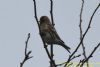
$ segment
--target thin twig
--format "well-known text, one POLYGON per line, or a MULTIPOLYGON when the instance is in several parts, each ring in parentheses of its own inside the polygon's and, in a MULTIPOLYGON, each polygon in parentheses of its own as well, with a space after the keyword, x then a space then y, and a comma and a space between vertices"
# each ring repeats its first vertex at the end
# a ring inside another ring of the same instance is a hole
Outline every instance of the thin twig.
POLYGON ((57 64, 57 66, 61 66, 65 64, 67 62, 62 62, 64 63, 57 64))
POLYGON ((28 35, 28 37, 25 43, 26 44, 25 49, 25 56, 27 53, 27 47, 30 36, 30 32, 28 35))
POLYGON ((67 61, 67 62, 64 67, 68 66, 67 65, 70 61, 70 60, 77 51, 82 43, 86 35, 90 28, 92 21, 93 18, 100 5, 100 2, 99 4, 95 10, 94 11, 91 17, 87 28, 84 34, 83 35, 83 36, 80 42, 73 53, 70 55, 67 61))
POLYGON ((51 6, 50 11, 51 19, 53 27, 55 24, 53 18, 53 2, 54 1, 50 0, 51 4, 50 2, 50 8, 51 6))
POLYGON ((81 56, 81 54, 80 54, 76 56, 73 56, 70 60, 70 61, 76 58, 81 56))
POLYGON ((27 47, 30 36, 30 33, 28 33, 28 36, 26 41, 25 42, 26 46, 25 44, 25 55, 24 60, 20 63, 20 67, 23 67, 24 64, 27 60, 32 58, 34 56, 28 56, 30 55, 32 51, 28 51, 27 53, 27 47))
POLYGON ((72 61, 67 67, 71 67, 69 66, 73 65, 72 61))
MULTIPOLYGON (((76 58, 81 56, 81 54, 80 54, 76 56, 72 56, 74 57, 69 60, 71 61, 76 58)), ((57 66, 61 66, 69 62, 64 62, 60 64, 57 64, 57 66)), ((74 63, 70 63, 68 66, 73 64, 74 63)))
MULTIPOLYGON (((90 28, 91 23, 94 16, 96 12, 99 8, 100 6, 100 2, 94 11, 90 19, 88 27, 85 32, 83 36, 84 37, 90 28)), ((88 61, 92 56, 93 54, 100 45, 100 42, 94 49, 90 55, 89 57, 85 58, 85 59, 84 63, 83 61, 80 67, 82 67, 86 61, 87 63, 88 61)))
POLYGON ((93 55, 98 48, 99 48, 100 44, 100 42, 93 50, 89 56, 84 60, 80 66, 80 67, 84 67, 83 66, 85 63, 86 62, 92 57, 93 57, 93 55))
POLYGON ((78 66, 80 65, 82 61, 80 60, 78 64, 77 63, 76 67, 80 67, 78 66))
POLYGON ((49 53, 49 51, 48 51, 46 43, 43 41, 43 37, 42 39, 40 27, 37 15, 36 2, 37 1, 33 0, 34 4, 34 12, 36 21, 38 25, 39 30, 39 34, 40 34, 42 41, 44 45, 44 47, 48 56, 50 60, 53 64, 54 67, 57 67, 54 61, 49 53))
MULTIPOLYGON (((82 0, 82 4, 80 14, 80 22, 79 26, 80 30, 80 40, 81 40, 83 36, 82 25, 82 17, 84 4, 84 0, 82 0)), ((86 59, 87 58, 86 55, 85 47, 83 42, 82 42, 83 54, 84 58, 86 59)), ((89 64, 87 60, 87 67, 89 67, 89 64)))
MULTIPOLYGON (((76 58, 81 56, 81 54, 80 54, 76 56, 74 56, 71 60, 71 61, 76 58)), ((60 64, 57 64, 57 66, 61 66, 67 63, 68 62, 64 62, 60 64)), ((68 66, 68 67, 73 64, 74 63, 70 63, 68 66)))
POLYGON ((35 15, 34 16, 36 21, 38 25, 39 30, 40 32, 40 28, 38 19, 37 15, 37 11, 36 6, 37 8, 36 3, 36 2, 37 1, 33 0, 34 4, 34 13, 35 15))
POLYGON ((94 11, 91 17, 87 28, 84 34, 83 35, 84 38, 85 36, 89 30, 90 28, 90 26, 92 22, 92 20, 96 12, 99 8, 100 6, 100 2, 94 11))

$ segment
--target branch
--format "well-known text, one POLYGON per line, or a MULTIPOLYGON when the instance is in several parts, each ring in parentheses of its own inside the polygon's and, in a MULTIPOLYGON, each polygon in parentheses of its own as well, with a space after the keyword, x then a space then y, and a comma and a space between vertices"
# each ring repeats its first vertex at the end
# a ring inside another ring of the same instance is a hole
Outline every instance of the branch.
POLYGON ((70 61, 70 60, 77 51, 82 43, 86 35, 90 28, 90 26, 92 22, 92 20, 96 12, 100 6, 100 2, 99 4, 95 10, 94 11, 91 17, 87 28, 84 34, 83 33, 83 37, 82 37, 80 42, 73 53, 70 55, 67 61, 67 62, 64 67, 68 66, 67 65, 70 61))
POLYGON ((38 22, 37 11, 36 6, 36 2, 37 1, 33 0, 34 4, 34 12, 35 16, 34 16, 38 26, 40 32, 39 20, 38 22))
MULTIPOLYGON (((50 0, 50 10, 51 20, 53 27, 55 24, 54 25, 53 15, 53 2, 54 1, 50 0)), ((52 51, 50 51, 52 59, 53 59, 54 54, 53 53, 53 44, 51 44, 50 49, 52 51)), ((53 63, 51 61, 50 63, 50 67, 53 67, 53 63)))
POLYGON ((29 55, 30 55, 32 51, 27 52, 27 47, 30 36, 30 33, 28 33, 28 37, 26 41, 25 42, 26 46, 25 47, 25 55, 24 60, 20 63, 20 67, 23 67, 24 64, 27 60, 32 58, 33 56, 30 57, 29 55))
POLYGON ((51 6, 50 11, 51 19, 53 27, 55 24, 53 18, 53 2, 54 1, 50 0, 51 4, 50 2, 50 8, 51 6))
POLYGON ((100 44, 100 42, 94 49, 88 57, 84 60, 80 66, 81 67, 83 67, 84 63, 88 61, 92 56, 93 58, 93 55, 97 49, 98 47, 99 49, 100 44))
MULTIPOLYGON (((71 61, 76 58, 81 56, 81 54, 80 54, 76 56, 75 56, 71 59, 69 60, 71 61)), ((57 66, 61 66, 69 62, 64 62, 60 64, 57 64, 57 66)), ((70 63, 67 67, 68 67, 74 63, 70 63)))
POLYGON ((80 54, 76 56, 73 56, 70 60, 70 61, 76 58, 81 56, 81 54, 80 54))
POLYGON ((48 56, 54 67, 57 67, 54 61, 49 53, 49 51, 48 51, 46 43, 44 42, 42 37, 41 34, 40 26, 39 23, 37 15, 36 5, 36 1, 34 0, 33 0, 34 4, 34 8, 35 18, 38 25, 39 30, 39 34, 40 34, 42 41, 44 45, 44 47, 48 56))
MULTIPOLYGON (((96 12, 99 8, 100 6, 100 2, 94 11, 91 17, 89 22, 88 27, 85 32, 83 36, 84 37, 90 28, 91 23, 94 16, 96 12)), ((83 61, 80 67, 82 67, 86 61, 87 63, 87 67, 88 65, 88 61, 92 56, 93 54, 100 45, 100 42, 94 49, 90 55, 89 57, 85 57, 85 61, 83 61)))
POLYGON ((80 60, 78 64, 75 66, 78 67, 81 63, 83 61, 80 60))
POLYGON ((92 22, 92 20, 96 12, 99 8, 100 6, 100 2, 94 11, 91 17, 87 28, 84 34, 83 35, 84 38, 85 36, 89 30, 90 28, 90 26, 92 22))
POLYGON ((72 63, 71 63, 66 67, 69 67, 74 64, 72 63))
MULTIPOLYGON (((84 4, 84 0, 82 0, 82 4, 80 14, 80 22, 79 26, 80 30, 80 40, 81 40, 83 36, 82 25, 82 17, 84 4)), ((84 58, 86 59, 87 58, 86 55, 85 47, 83 42, 82 42, 83 54, 84 58)), ((89 64, 87 60, 87 67, 89 67, 89 64)))

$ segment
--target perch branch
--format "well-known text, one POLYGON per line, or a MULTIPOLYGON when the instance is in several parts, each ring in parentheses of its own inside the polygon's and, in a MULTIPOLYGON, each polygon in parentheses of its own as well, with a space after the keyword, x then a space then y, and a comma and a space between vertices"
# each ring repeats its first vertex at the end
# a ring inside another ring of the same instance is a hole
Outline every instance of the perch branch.
MULTIPOLYGON (((55 24, 54 25, 53 13, 53 2, 54 1, 50 0, 50 10, 51 20, 53 27, 55 24)), ((53 44, 51 44, 50 48, 51 52, 50 50, 51 54, 52 60, 54 55, 53 52, 53 44)), ((51 61, 50 63, 50 67, 53 67, 53 63, 51 61)))
POLYGON ((53 2, 54 1, 50 0, 50 5, 51 9, 50 7, 50 12, 52 24, 54 27, 55 24, 53 18, 53 2))
MULTIPOLYGON (((46 43, 44 42, 42 36, 41 38, 44 45, 44 47, 48 56, 54 67, 57 67, 54 61, 49 53, 49 51, 48 51, 46 43)), ((34 12, 36 21, 38 25, 39 31, 40 36, 41 36, 41 32, 38 19, 37 15, 36 2, 37 1, 33 0, 34 4, 34 12)))

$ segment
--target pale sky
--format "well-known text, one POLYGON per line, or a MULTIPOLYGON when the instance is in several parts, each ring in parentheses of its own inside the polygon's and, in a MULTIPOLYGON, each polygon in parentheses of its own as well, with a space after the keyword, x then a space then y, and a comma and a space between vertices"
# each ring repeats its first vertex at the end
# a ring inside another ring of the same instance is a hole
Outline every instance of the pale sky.
MULTIPOLYGON (((43 44, 39 35, 38 27, 34 17, 34 8, 33 1, 31 0, 0 0, 0 66, 3 67, 19 67, 20 63, 23 60, 24 56, 24 52, 25 42, 28 33, 31 33, 31 37, 29 41, 28 48, 28 50, 32 50, 32 54, 30 55, 34 56, 34 57, 26 62, 23 67, 49 67, 49 60, 45 51, 43 47, 43 44)), ((67 45, 71 47, 71 53, 74 50, 79 42, 80 35, 79 34, 79 17, 81 4, 81 0, 54 0, 54 12, 53 10, 54 16, 55 28, 56 28, 58 33, 63 40, 67 45)), ((94 16, 91 27, 85 38, 84 43, 86 47, 87 54, 88 56, 93 49, 100 41, 100 36, 99 38, 100 32, 100 7, 94 16)), ((83 14, 83 28, 85 32, 85 30, 89 21, 90 17, 100 1, 100 0, 85 0, 85 2, 83 14)), ((36 0, 37 4, 38 18, 40 18, 40 16, 46 15, 50 17, 49 10, 50 12, 50 1, 48 0, 36 0)), ((56 63, 61 63, 65 61, 68 57, 68 52, 60 46, 54 46, 54 56, 56 63)), ((100 46, 96 51, 93 56, 94 57, 90 59, 90 63, 92 63, 93 67, 99 67, 100 65, 100 64, 95 64, 98 62, 100 63, 100 46)), ((78 54, 80 54, 82 51, 81 47, 78 54)), ((78 60, 75 60, 73 61, 77 63, 78 60)))

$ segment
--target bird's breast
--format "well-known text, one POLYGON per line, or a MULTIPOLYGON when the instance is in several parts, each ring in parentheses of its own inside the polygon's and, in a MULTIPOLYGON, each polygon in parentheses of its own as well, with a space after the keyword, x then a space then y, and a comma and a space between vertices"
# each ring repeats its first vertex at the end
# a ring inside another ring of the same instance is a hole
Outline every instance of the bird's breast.
POLYGON ((56 40, 54 39, 53 39, 50 33, 46 32, 45 31, 45 36, 43 36, 43 40, 48 44, 50 44, 54 42, 56 40))
POLYGON ((48 25, 44 24, 42 24, 41 26, 40 24, 40 29, 43 30, 44 30, 48 29, 48 25))

